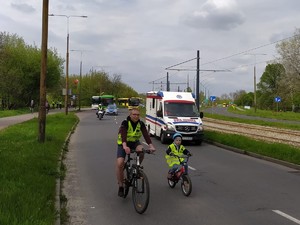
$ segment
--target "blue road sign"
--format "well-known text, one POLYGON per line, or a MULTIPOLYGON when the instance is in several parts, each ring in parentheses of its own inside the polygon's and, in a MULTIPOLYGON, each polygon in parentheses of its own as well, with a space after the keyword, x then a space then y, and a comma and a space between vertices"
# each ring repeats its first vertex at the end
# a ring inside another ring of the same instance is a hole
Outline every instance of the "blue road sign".
POLYGON ((216 100, 216 96, 210 96, 210 101, 214 102, 216 100))
POLYGON ((281 102, 281 98, 279 97, 275 97, 275 102, 281 102))

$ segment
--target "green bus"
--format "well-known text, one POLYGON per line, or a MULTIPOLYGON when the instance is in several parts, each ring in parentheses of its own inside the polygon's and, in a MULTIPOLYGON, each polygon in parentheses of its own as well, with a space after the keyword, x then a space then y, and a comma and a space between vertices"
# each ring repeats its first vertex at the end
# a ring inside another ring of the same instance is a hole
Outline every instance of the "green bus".
POLYGON ((97 109, 99 104, 101 103, 105 108, 110 104, 114 104, 115 102, 115 97, 112 95, 102 95, 100 96, 92 96, 91 101, 92 102, 91 107, 93 109, 97 109))

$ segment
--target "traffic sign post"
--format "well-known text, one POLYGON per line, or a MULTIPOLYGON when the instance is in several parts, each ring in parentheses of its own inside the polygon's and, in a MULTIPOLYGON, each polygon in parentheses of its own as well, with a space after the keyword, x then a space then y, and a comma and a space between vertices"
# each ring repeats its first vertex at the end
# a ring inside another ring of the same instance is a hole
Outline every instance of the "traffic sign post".
POLYGON ((213 102, 217 101, 216 100, 216 96, 210 96, 210 100, 212 103, 212 108, 211 106, 212 112, 213 115, 213 102))
POLYGON ((210 96, 210 101, 214 102, 216 100, 216 96, 210 96))
POLYGON ((281 99, 278 95, 277 97, 274 98, 276 99, 274 99, 277 104, 277 113, 278 111, 278 105, 280 101, 281 103, 281 99))

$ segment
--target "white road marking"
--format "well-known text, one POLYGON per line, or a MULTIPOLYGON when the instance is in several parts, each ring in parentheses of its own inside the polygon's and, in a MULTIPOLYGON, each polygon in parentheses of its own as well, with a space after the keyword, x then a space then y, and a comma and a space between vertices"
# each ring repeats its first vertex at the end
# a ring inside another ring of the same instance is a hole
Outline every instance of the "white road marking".
POLYGON ((195 171, 196 169, 190 166, 188 166, 188 168, 195 171))
POLYGON ((298 224, 300 224, 300 220, 297 219, 279 210, 271 210, 274 212, 292 221, 298 224))

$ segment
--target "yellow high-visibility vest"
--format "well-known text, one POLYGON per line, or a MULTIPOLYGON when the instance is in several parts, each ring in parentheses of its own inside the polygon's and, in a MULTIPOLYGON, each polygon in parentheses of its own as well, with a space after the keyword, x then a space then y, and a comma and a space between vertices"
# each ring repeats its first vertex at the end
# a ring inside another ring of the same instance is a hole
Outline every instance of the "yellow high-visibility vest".
MULTIPOLYGON (((182 157, 179 162, 179 159, 177 157, 173 157, 166 154, 165 159, 166 157, 167 165, 168 163, 169 167, 173 167, 173 165, 179 165, 180 163, 181 160, 181 163, 184 159, 182 157)), ((182 145, 181 144, 179 149, 178 151, 174 143, 173 143, 169 146, 171 150, 171 153, 175 154, 174 155, 180 156, 182 155, 184 150, 185 150, 185 147, 182 145)))
MULTIPOLYGON (((135 142, 137 141, 141 138, 142 134, 141 129, 141 125, 139 122, 137 125, 135 130, 134 131, 132 125, 130 121, 128 121, 127 139, 127 142, 135 142)), ((122 140, 120 132, 118 135, 118 138, 117 142, 119 145, 122 144, 122 140)))

